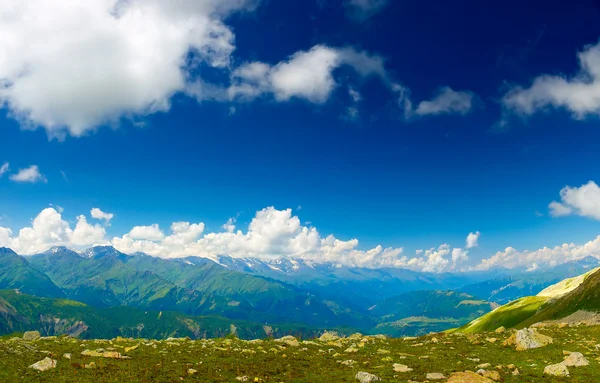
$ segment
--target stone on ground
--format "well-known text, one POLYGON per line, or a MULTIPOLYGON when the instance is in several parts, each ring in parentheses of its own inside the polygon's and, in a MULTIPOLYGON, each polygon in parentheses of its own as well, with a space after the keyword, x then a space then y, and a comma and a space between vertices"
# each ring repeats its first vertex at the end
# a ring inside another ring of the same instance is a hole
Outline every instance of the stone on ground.
POLYGON ((408 372, 413 371, 413 369, 408 367, 408 366, 401 364, 397 364, 397 363, 393 365, 393 368, 395 372, 408 372))
POLYGON ((427 373, 426 375, 426 379, 429 380, 439 380, 447 378, 441 373, 427 373))
POLYGON ((369 383, 379 381, 381 381, 381 378, 373 374, 367 372, 363 372, 361 371, 356 374, 355 378, 361 383, 369 383))
POLYGON ((516 351, 523 351, 543 347, 553 342, 553 339, 551 337, 538 333, 536 329, 530 328, 526 328, 521 330, 520 330, 507 339, 504 343, 505 346, 515 346, 516 351))
POLYGON ((50 369, 52 369, 56 367, 57 361, 52 359, 48 357, 46 357, 46 358, 31 365, 31 366, 28 367, 38 371, 46 371, 50 369))
POLYGON ((569 371, 567 367, 562 363, 560 363, 551 365, 545 367, 544 371, 544 375, 548 375, 562 377, 568 377, 569 375, 569 371))
POLYGON ((37 331, 26 331, 23 336, 23 340, 28 341, 32 341, 40 339, 41 337, 40 333, 37 331))
POLYGON ((581 366, 587 366, 590 364, 588 360, 579 352, 572 352, 564 359, 563 364, 566 366, 578 367, 581 366))

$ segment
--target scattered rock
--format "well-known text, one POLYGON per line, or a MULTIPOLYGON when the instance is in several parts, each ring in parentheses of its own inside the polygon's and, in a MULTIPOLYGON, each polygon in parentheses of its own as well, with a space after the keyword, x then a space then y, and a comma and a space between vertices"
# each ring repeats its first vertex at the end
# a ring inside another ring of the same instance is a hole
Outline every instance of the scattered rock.
POLYGON ((325 331, 319 338, 319 340, 322 342, 326 342, 333 341, 339 339, 339 334, 336 332, 325 331))
POLYGON ((192 368, 188 369, 187 373, 189 374, 187 375, 193 375, 197 373, 198 371, 194 369, 190 369, 192 368))
POLYGON ((300 344, 296 338, 292 336, 284 336, 284 337, 277 339, 274 341, 286 344, 289 346, 294 347, 298 347, 301 345, 300 344))
POLYGON ((485 363, 481 364, 475 367, 478 369, 484 369, 489 367, 492 365, 489 363, 485 363))
POLYGON ((52 359, 48 357, 46 357, 46 358, 31 365, 29 368, 39 371, 46 371, 52 369, 56 367, 57 361, 52 359))
POLYGON ((564 359, 563 364, 566 366, 578 367, 581 366, 587 366, 590 364, 588 360, 579 352, 572 352, 564 359))
POLYGON ((125 353, 126 352, 129 352, 135 350, 140 346, 138 345, 133 346, 124 348, 125 353))
POLYGON ((493 383, 493 381, 487 378, 470 371, 461 372, 453 373, 447 381, 446 383, 493 383))
POLYGON ((516 351, 521 351, 539 348, 547 345, 552 343, 553 339, 551 337, 538 333, 536 329, 530 328, 527 328, 520 330, 507 339, 504 343, 505 346, 515 346, 516 351))
POLYGON ((502 326, 498 328, 493 332, 498 333, 502 333, 506 331, 506 328, 503 326, 502 326))
POLYGON ((441 373, 427 373, 426 375, 426 379, 429 380, 439 380, 447 378, 441 373))
POLYGON ((567 367, 563 363, 560 363, 551 365, 545 367, 544 371, 544 375, 548 375, 562 377, 568 377, 569 375, 569 371, 567 367))
POLYGON ((236 377, 236 380, 242 382, 246 382, 250 379, 249 378, 248 376, 240 376, 236 377))
POLYGON ((517 367, 513 372, 512 370, 512 375, 515 376, 521 375, 520 374, 520 372, 517 367))
POLYGON ((413 369, 408 367, 408 366, 401 364, 393 364, 393 370, 396 372, 408 372, 413 371, 413 369))
POLYGON ((480 375, 493 381, 499 381, 501 380, 501 376, 499 372, 498 371, 490 370, 484 370, 480 375))
POLYGON ((363 372, 361 371, 356 374, 355 378, 362 383, 369 383, 379 381, 381 381, 381 378, 373 374, 367 372, 363 372))
POLYGON ((40 339, 41 337, 40 333, 37 331, 26 331, 23 336, 23 340, 28 341, 34 341, 40 339))
POLYGON ((71 360, 72 356, 70 353, 65 353, 63 356, 63 358, 70 360, 71 360))
POLYGON ((96 367, 96 363, 94 362, 90 362, 92 363, 86 364, 85 363, 84 368, 87 369, 95 369, 96 367))

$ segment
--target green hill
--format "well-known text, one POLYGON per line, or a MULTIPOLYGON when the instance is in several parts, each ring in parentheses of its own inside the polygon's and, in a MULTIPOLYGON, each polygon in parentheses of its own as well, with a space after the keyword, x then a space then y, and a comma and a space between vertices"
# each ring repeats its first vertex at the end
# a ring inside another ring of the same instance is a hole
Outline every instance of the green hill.
POLYGON ((470 322, 456 331, 469 333, 495 330, 499 327, 512 328, 510 327, 522 328, 541 321, 560 319, 581 310, 600 312, 600 269, 595 269, 576 277, 566 279, 554 285, 548 287, 535 296, 524 297, 497 308, 491 312, 470 322))
MULTIPOLYGON (((225 336, 230 333, 231 325, 236 326, 238 336, 245 339, 256 338, 263 338, 267 336, 262 324, 245 321, 236 321, 221 317, 206 317, 190 316, 176 312, 145 311, 131 307, 96 308, 79 302, 65 299, 43 298, 19 293, 13 290, 0 290, 0 335, 36 330, 45 336, 49 336, 66 334, 86 339, 100 338, 104 339, 118 336, 129 337, 141 337, 153 339, 164 339, 170 337, 189 337, 193 339, 225 336)), ((300 334, 307 336, 316 334, 317 330, 304 326, 285 325, 281 326, 272 326, 273 335, 300 334)))
POLYGON ((25 293, 42 296, 51 297, 64 297, 63 292, 44 274, 32 267, 28 261, 11 250, 6 248, 0 248, 0 289, 18 289, 25 293))

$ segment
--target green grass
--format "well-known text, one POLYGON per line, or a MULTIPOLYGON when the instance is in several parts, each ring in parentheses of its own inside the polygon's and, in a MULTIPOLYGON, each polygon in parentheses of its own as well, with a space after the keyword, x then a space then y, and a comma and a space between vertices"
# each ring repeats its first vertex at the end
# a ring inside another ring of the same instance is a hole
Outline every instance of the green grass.
POLYGON ((155 341, 141 339, 119 340, 84 340, 62 337, 27 343, 0 337, 0 382, 76 383, 91 382, 97 383, 204 382, 237 382, 236 376, 248 376, 251 383, 257 377, 259 382, 313 383, 356 382, 355 376, 358 371, 367 371, 375 374, 387 382, 423 381, 427 372, 440 372, 448 376, 452 373, 468 370, 475 371, 480 363, 490 363, 493 369, 498 366, 504 382, 600 382, 600 370, 597 359, 600 354, 594 347, 600 335, 600 327, 581 327, 560 329, 551 327, 539 331, 554 338, 553 344, 543 348, 521 352, 502 346, 502 341, 511 334, 437 334, 414 339, 378 339, 374 337, 341 340, 327 343, 316 341, 301 342, 300 347, 294 347, 272 340, 250 342, 234 339, 155 341), (587 367, 569 368, 572 377, 566 379, 555 379, 542 376, 544 367, 563 360, 563 350, 582 352, 592 363, 587 367), (99 348, 113 349, 131 357, 129 361, 80 356, 82 350, 99 348), (58 360, 57 368, 46 372, 33 371, 27 367, 48 355, 58 360), (394 372, 392 367, 395 362, 409 366, 413 371, 405 373, 394 372), (515 376, 505 367, 513 363, 520 371, 521 375, 515 376), (93 362, 98 366, 94 369, 81 369, 81 365, 93 362), (355 346, 358 352, 344 352, 349 346, 355 346), (124 348, 138 345, 137 349, 125 353, 124 348), (63 359, 63 353, 72 353, 72 360, 63 359), (500 338, 492 344, 485 339, 490 337, 500 338), (349 360, 355 361, 350 367, 340 363, 349 360), (186 372, 191 368, 198 371, 193 376, 186 372))
POLYGON ((508 328, 517 326, 524 321, 532 317, 541 307, 548 302, 549 298, 533 296, 534 297, 525 297, 500 307, 490 312, 475 320, 456 330, 460 332, 471 333, 486 331, 492 331, 502 326, 508 328))

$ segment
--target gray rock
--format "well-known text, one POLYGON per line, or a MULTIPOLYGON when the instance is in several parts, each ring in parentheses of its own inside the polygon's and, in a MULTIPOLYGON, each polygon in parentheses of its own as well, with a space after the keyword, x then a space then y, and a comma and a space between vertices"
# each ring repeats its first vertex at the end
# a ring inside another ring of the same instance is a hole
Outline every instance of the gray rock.
POLYGON ((587 366, 590 364, 588 360, 579 352, 574 352, 564 358, 563 364, 566 366, 571 366, 576 367, 583 366, 587 366))
POLYGON ((40 333, 37 331, 27 331, 29 332, 25 332, 23 336, 23 340, 28 341, 32 341, 40 339, 41 337, 40 333))
POLYGON ((373 374, 367 372, 363 372, 361 371, 356 374, 355 378, 361 383, 369 383, 379 381, 381 381, 381 378, 373 374))
POLYGON ((562 377, 568 377, 569 375, 569 371, 567 367, 562 363, 560 363, 551 365, 545 367, 544 371, 544 375, 548 375, 562 377))
POLYGON ((34 365, 32 365, 28 367, 38 371, 46 371, 50 369, 52 369, 56 367, 57 361, 52 359, 48 357, 46 357, 46 358, 33 364, 34 365))
POLYGON ((447 378, 441 373, 427 373, 426 375, 426 379, 429 380, 439 380, 447 378))

